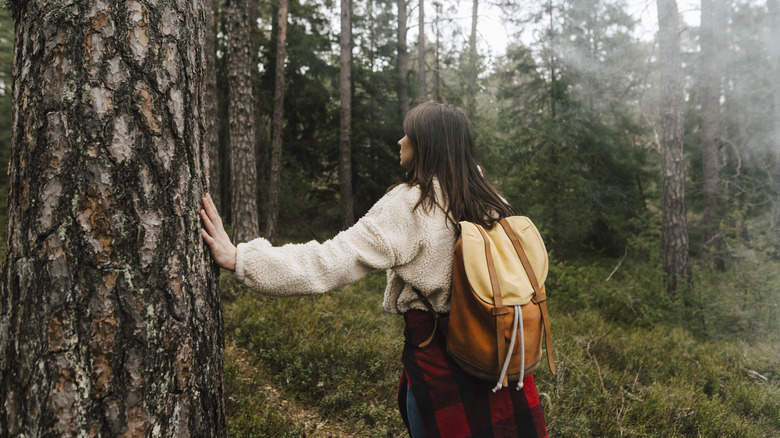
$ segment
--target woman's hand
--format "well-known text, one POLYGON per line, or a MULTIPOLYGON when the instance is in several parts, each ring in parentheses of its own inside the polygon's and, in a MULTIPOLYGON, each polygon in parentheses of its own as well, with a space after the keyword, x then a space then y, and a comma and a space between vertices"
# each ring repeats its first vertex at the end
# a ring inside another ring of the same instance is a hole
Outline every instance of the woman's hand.
POLYGON ((208 244, 212 256, 218 265, 223 268, 231 271, 235 271, 237 250, 224 230, 221 218, 211 197, 207 194, 202 200, 204 209, 200 210, 200 214, 205 229, 201 229, 201 234, 204 240, 208 244))

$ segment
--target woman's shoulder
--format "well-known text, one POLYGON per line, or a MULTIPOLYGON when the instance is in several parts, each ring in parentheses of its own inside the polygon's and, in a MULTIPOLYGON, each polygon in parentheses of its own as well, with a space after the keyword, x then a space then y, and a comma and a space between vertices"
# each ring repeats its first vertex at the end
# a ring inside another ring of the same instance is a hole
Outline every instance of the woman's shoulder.
POLYGON ((419 200, 419 198, 421 191, 419 186, 415 184, 404 183, 400 183, 390 187, 386 192, 385 197, 402 198, 412 198, 416 196, 419 200))
POLYGON ((380 200, 375 203, 373 207, 369 210, 368 215, 379 213, 389 213, 397 215, 403 214, 406 212, 410 213, 414 210, 420 198, 421 192, 418 186, 405 183, 400 183, 390 188, 380 200))
POLYGON ((399 218, 404 216, 418 220, 438 220, 442 218, 446 218, 445 208, 441 205, 441 196, 439 192, 438 182, 434 180, 435 199, 432 205, 427 203, 422 199, 423 195, 423 191, 420 186, 416 184, 402 183, 392 187, 388 190, 384 197, 377 202, 368 213, 370 214, 388 214, 399 218))

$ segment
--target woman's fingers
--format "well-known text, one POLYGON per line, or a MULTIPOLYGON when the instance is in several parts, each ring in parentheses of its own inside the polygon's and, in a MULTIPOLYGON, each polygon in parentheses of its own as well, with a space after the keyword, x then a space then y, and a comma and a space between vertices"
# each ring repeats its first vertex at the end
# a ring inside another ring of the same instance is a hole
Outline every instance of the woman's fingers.
POLYGON ((204 224, 205 230, 207 230, 210 234, 214 232, 214 226, 210 219, 206 213, 205 210, 201 209, 200 212, 200 216, 204 224))
POLYGON ((221 219, 210 195, 206 194, 202 200, 203 208, 199 212, 201 218, 204 226, 200 231, 201 236, 209 247, 212 256, 219 266, 230 270, 235 270, 236 256, 236 248, 231 242, 229 237, 222 226, 221 219))
POLYGON ((214 243, 214 239, 210 236, 206 230, 202 229, 200 231, 201 235, 206 243, 211 247, 212 247, 214 243))
POLYGON ((221 218, 212 199, 209 194, 205 194, 207 195, 203 198, 203 203, 206 213, 211 221, 216 225, 221 225, 221 218))

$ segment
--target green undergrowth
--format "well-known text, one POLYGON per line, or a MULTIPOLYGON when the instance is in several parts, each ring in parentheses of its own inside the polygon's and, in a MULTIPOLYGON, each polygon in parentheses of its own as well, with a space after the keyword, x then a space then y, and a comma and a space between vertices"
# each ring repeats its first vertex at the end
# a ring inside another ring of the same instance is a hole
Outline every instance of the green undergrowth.
MULTIPOLYGON (((707 304, 706 329, 695 318, 702 309, 679 298, 675 302, 654 291, 656 278, 627 260, 606 282, 617 261, 597 263, 589 269, 554 262, 555 274, 549 279, 553 342, 558 375, 553 377, 545 365, 535 374, 551 437, 700 437, 780 437, 780 342, 776 336, 741 323, 729 328, 715 325, 716 316, 728 314, 733 303, 722 298, 707 304), (658 297, 657 309, 652 307, 653 297, 658 297)), ((406 436, 395 405, 402 344, 402 318, 384 313, 381 304, 385 281, 383 273, 376 273, 353 285, 332 293, 314 297, 268 298, 246 290, 226 274, 222 278, 227 339, 245 350, 253 366, 267 370, 267 383, 323 417, 346 425, 354 436, 377 437, 406 436)), ((714 290, 701 293, 701 297, 714 297, 728 287, 732 274, 697 274, 702 285, 707 284, 714 290)), ((228 408, 231 436, 277 436, 248 433, 236 422, 251 412, 236 404, 228 408)), ((753 311, 749 306, 732 318, 740 321, 753 311)), ((255 420, 262 424, 266 410, 259 409, 255 420)), ((760 327, 772 324, 765 320, 760 327)))
POLYGON ((301 436, 304 429, 303 425, 280 412, 279 405, 280 399, 267 396, 262 390, 267 379, 258 364, 249 364, 236 354, 236 349, 228 347, 225 354, 225 371, 226 409, 230 414, 230 420, 228 430, 228 436, 295 438, 301 436))
POLYGON ((577 312, 585 309, 597 311, 607 319, 626 326, 650 329, 659 324, 684 328, 697 337, 704 340, 752 341, 773 336, 775 340, 780 339, 776 334, 780 332, 780 262, 756 249, 735 248, 726 270, 719 272, 701 260, 692 260, 693 284, 672 295, 665 291, 660 258, 655 248, 647 248, 647 243, 638 242, 630 246, 624 257, 619 260, 595 257, 572 261, 562 261, 552 257, 546 285, 551 301, 560 311, 577 312))
MULTIPOLYGON (((278 387, 286 395, 317 412, 325 418, 343 422, 355 436, 375 437, 403 436, 405 430, 397 412, 395 396, 400 375, 400 351, 402 347, 402 317, 387 314, 381 307, 385 278, 384 273, 374 273, 358 283, 336 292, 320 296, 276 298, 259 296, 240 287, 227 275, 223 276, 222 287, 225 300, 225 322, 226 338, 246 351, 256 366, 269 369, 269 383, 278 387)), ((228 411, 233 436, 275 436, 242 432, 234 426, 235 417, 228 411)))
POLYGON ((702 341, 685 329, 658 324, 651 328, 630 327, 607 320, 597 312, 589 310, 562 315, 552 306, 554 343, 558 373, 555 377, 545 370, 536 375, 551 436, 754 437, 780 437, 780 343, 765 341, 752 344, 721 341, 702 341))

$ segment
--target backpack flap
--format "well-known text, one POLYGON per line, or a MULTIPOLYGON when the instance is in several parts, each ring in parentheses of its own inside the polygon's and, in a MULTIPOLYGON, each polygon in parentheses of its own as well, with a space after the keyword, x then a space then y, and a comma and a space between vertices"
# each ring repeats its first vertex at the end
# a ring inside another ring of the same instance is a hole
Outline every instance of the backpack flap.
MULTIPOLYGON (((469 283, 478 297, 486 303, 494 304, 493 291, 487 262, 486 247, 481 229, 490 241, 490 249, 500 287, 503 305, 508 306, 522 305, 528 303, 534 297, 534 289, 509 237, 497 222, 490 230, 473 223, 464 221, 460 223, 463 254, 469 254, 464 259, 465 271, 469 283)), ((519 240, 528 258, 539 285, 543 285, 548 272, 548 261, 547 252, 539 232, 532 222, 526 216, 513 216, 506 219, 519 240)))

